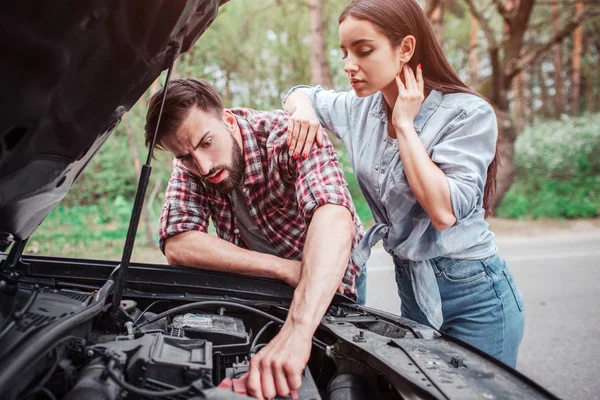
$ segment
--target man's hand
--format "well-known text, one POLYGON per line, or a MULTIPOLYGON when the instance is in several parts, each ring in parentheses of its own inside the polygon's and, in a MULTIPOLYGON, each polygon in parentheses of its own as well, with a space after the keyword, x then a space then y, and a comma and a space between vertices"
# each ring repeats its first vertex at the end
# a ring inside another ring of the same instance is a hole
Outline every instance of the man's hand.
MULTIPOLYGON (((285 264, 282 269, 282 280, 292 287, 296 288, 300 280, 301 273, 302 269, 302 265, 301 261, 289 260, 284 260, 285 264)), ((338 293, 343 294, 344 292, 344 287, 343 282, 340 283, 337 290, 338 293)))
POLYGON ((301 375, 309 359, 311 348, 312 334, 309 329, 293 326, 292 322, 288 320, 281 329, 280 333, 276 336, 255 356, 250 361, 250 367, 246 381, 248 394, 259 399, 272 398, 276 396, 289 396, 291 392, 299 389, 301 385, 301 375))

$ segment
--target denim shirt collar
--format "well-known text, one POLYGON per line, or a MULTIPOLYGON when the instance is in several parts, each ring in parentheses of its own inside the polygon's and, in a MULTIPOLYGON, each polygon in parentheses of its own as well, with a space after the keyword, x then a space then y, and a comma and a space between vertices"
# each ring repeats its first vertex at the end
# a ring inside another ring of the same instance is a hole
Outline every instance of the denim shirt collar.
MULTIPOLYGON (((438 108, 442 100, 443 94, 436 90, 432 90, 422 103, 420 110, 414 121, 415 132, 420 133, 424 125, 438 108)), ((387 121, 387 106, 383 93, 379 92, 373 96, 377 96, 377 100, 381 106, 375 107, 371 110, 371 114, 376 117, 381 119, 383 121, 387 121)))

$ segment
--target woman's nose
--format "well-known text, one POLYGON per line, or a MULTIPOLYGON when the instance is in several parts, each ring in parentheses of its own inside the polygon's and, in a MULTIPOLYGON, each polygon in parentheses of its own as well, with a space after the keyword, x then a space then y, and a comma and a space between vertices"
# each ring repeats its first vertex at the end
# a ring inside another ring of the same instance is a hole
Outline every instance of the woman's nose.
POLYGON ((345 59, 344 70, 347 74, 349 74, 357 72, 358 68, 356 64, 350 56, 349 54, 345 59))

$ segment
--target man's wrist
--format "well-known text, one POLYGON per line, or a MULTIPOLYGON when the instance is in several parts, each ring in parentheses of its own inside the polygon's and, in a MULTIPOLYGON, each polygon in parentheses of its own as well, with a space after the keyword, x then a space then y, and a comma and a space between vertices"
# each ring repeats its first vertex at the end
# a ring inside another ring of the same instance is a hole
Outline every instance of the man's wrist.
POLYGON ((301 335, 312 337, 318 325, 319 321, 315 321, 314 318, 307 315, 297 315, 291 311, 286 323, 288 323, 293 330, 301 335))

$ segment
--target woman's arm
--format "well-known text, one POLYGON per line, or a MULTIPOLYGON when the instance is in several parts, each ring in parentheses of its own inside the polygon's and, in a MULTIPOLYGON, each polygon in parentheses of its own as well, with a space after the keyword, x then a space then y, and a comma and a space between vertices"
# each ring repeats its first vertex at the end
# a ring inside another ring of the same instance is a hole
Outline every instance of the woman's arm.
POLYGON ((310 98, 304 89, 299 89, 292 92, 284 101, 284 111, 288 112, 291 116, 288 126, 287 144, 289 148, 289 155, 297 159, 300 153, 306 159, 315 140, 319 147, 323 146, 322 136, 324 133, 322 129, 320 121, 318 119, 310 98))
POLYGON ((406 84, 401 81, 399 77, 396 78, 399 94, 394 107, 392 119, 398 142, 398 148, 408 182, 417 200, 428 215, 435 229, 441 231, 451 227, 457 220, 453 211, 448 181, 445 174, 431 159, 427 153, 414 128, 414 120, 420 109, 424 96, 424 83, 420 64, 415 75, 411 68, 405 66, 403 70, 406 84))
POLYGON ((438 231, 444 230, 454 225, 457 220, 453 212, 448 181, 444 173, 429 157, 413 126, 396 129, 398 147, 408 182, 417 200, 428 215, 434 228, 438 231))
POLYGON ((478 102, 474 108, 464 109, 444 129, 442 140, 432 148, 430 157, 418 137, 414 129, 414 117, 418 114, 423 96, 423 86, 422 73, 419 67, 416 76, 410 70, 404 71, 406 86, 398 79, 399 96, 394 108, 393 122, 398 141, 399 150, 409 184, 416 198, 429 216, 436 230, 443 230, 469 217, 483 202, 483 196, 488 167, 494 157, 498 132, 495 114, 492 107, 484 101, 478 102))
POLYGON ((321 87, 298 86, 292 89, 284 99, 284 110, 292 115, 289 124, 288 145, 290 149, 290 156, 295 155, 306 158, 315 140, 319 146, 323 145, 322 137, 325 133, 322 127, 341 139, 348 130, 352 106, 355 97, 352 92, 336 92, 332 90, 325 90, 321 87))

